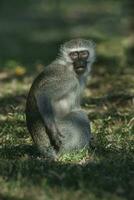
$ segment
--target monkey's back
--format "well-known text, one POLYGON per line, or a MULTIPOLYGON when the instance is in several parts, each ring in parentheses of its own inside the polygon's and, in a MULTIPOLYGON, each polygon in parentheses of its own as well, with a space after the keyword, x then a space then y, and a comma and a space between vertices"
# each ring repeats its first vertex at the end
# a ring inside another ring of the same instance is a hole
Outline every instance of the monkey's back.
POLYGON ((78 81, 74 73, 70 72, 66 66, 57 64, 53 64, 46 67, 43 72, 41 72, 33 82, 28 95, 26 105, 26 120, 28 129, 33 139, 33 141, 37 144, 41 143, 41 146, 49 146, 50 142, 48 136, 46 132, 45 125, 42 117, 39 111, 39 109, 37 105, 37 101, 36 96, 37 96, 39 91, 44 92, 47 94, 50 99, 55 100, 59 100, 57 99, 56 99, 58 94, 62 93, 61 92, 65 93, 65 94, 70 92, 70 89, 76 89, 77 86, 78 88, 78 81))

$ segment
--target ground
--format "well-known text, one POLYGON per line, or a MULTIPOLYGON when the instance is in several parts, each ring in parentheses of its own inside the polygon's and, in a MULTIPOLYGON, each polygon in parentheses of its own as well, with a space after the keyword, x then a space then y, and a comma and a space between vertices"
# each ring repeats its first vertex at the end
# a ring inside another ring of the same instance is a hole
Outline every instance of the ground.
MULTIPOLYGON (((77 6, 73 3, 71 7, 65 3, 58 8, 54 5, 51 7, 40 7, 40 5, 33 5, 32 9, 36 10, 37 16, 32 16, 32 20, 40 18, 42 10, 46 8, 45 12, 50 12, 54 9, 59 9, 60 21, 58 26, 54 33, 49 34, 51 27, 48 26, 47 33, 40 28, 35 31, 33 25, 32 21, 23 22, 23 11, 21 16, 22 30, 18 21, 13 21, 12 28, 8 30, 10 32, 9 36, 6 28, 1 30, 0 34, 7 34, 7 43, 1 43, 9 48, 10 57, 3 47, 1 53, 0 82, 0 187, 0 200, 47 200, 51 199, 58 200, 70 200, 75 199, 90 200, 130 200, 134 199, 134 194, 133 190, 134 182, 134 76, 133 63, 131 57, 131 53, 129 45, 131 38, 122 32, 127 21, 122 21, 120 10, 121 6, 118 0, 115 5, 106 3, 97 5, 92 2, 88 8, 87 0, 83 3, 80 2, 77 6), (84 94, 82 105, 88 114, 93 134, 95 139, 88 151, 84 150, 75 154, 65 155, 60 158, 56 162, 47 160, 41 158, 36 148, 34 147, 26 126, 25 115, 25 106, 27 94, 34 77, 44 68, 45 63, 51 62, 53 57, 57 54, 57 44, 72 37, 78 36, 91 38, 96 41, 97 56, 95 64, 92 70, 92 74, 84 94), (18 42, 23 41, 22 50, 17 55, 18 46, 18 42), (93 28, 89 28, 87 18, 90 8, 90 22, 93 28), (109 23, 110 19, 113 24, 114 32, 110 28, 109 23), (48 42, 44 42, 44 35, 48 33, 48 42), (28 56, 34 58, 36 63, 32 64, 33 60, 28 61, 28 56), (102 18, 97 15, 96 8, 99 8, 102 18), (12 40, 16 43, 12 50, 10 45, 12 40), (45 59, 43 60, 44 53, 48 48, 48 53, 45 59), (120 20, 120 27, 116 26, 116 19, 120 20), (62 23, 63 18, 66 24, 65 28, 62 23), (105 15, 109 17, 108 22, 105 20, 105 15), (64 28, 69 31, 64 35, 64 28), (11 38, 12 29, 15 35, 11 38), (51 55, 50 48, 54 47, 51 55), (26 38, 27 33, 32 35, 26 38), (97 19, 97 23, 92 23, 97 19), (78 23, 73 22, 77 19, 78 23), (44 45, 43 50, 41 41, 44 45), (84 18, 85 24, 82 23, 84 18), (20 29, 15 28, 13 27, 20 27, 20 29), (29 22, 31 26, 27 26, 29 22), (75 8, 75 13, 72 12, 75 8), (37 47, 38 51, 34 48, 37 47)), ((5 16, 6 15, 2 14, 3 24, 6 23, 5 16)), ((12 18, 7 18, 12 23, 12 18)), ((51 21, 52 14, 48 18, 51 21)), ((29 7, 25 6, 28 10, 29 7)))

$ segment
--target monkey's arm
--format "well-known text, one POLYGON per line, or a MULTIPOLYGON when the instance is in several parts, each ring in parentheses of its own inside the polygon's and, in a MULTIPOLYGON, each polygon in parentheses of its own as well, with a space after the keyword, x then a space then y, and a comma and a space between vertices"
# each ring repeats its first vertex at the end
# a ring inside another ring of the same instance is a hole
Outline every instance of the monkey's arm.
POLYGON ((58 68, 57 65, 55 70, 53 66, 46 67, 45 71, 38 77, 37 78, 34 84, 35 85, 37 86, 35 91, 35 97, 38 109, 40 114, 42 118, 51 143, 58 151, 58 147, 59 148, 61 144, 62 136, 59 130, 58 129, 56 122, 56 118, 57 118, 54 107, 56 102, 60 100, 70 92, 75 86, 74 82, 72 82, 73 77, 72 73, 69 72, 69 77, 63 70, 63 66, 58 65, 58 68))
POLYGON ((50 140, 51 145, 57 150, 59 150, 61 143, 61 138, 62 136, 58 129, 58 128, 55 121, 55 113, 54 113, 51 99, 42 91, 40 91, 36 97, 38 109, 40 113, 44 123, 44 125, 46 129, 46 131, 50 140))

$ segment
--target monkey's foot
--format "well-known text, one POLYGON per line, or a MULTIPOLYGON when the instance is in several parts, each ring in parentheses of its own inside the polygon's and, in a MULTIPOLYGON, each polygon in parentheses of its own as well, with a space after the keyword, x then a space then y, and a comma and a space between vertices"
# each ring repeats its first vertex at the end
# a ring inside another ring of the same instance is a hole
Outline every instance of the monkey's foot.
POLYGON ((56 150, 55 152, 54 148, 50 147, 39 147, 39 148, 41 155, 44 159, 55 160, 56 160, 58 156, 57 155, 56 150))
POLYGON ((54 136, 51 138, 51 143, 53 147, 57 154, 59 152, 63 143, 63 141, 65 137, 62 133, 61 135, 61 133, 57 127, 56 128, 56 132, 53 133, 56 133, 52 135, 54 136))

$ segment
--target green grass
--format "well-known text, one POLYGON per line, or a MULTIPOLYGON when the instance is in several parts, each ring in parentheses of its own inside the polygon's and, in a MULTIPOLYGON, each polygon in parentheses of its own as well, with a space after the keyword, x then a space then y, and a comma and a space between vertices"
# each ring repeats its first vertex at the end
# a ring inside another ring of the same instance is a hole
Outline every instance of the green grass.
POLYGON ((75 199, 90 200, 134 200, 134 194, 133 189, 134 183, 134 90, 133 49, 129 45, 131 38, 127 36, 125 32, 129 22, 125 10, 124 1, 98 1, 77 1, 79 3, 63 1, 50 4, 40 1, 38 3, 30 1, 21 1, 18 3, 14 0, 12 9, 10 2, 5 1, 1 1, 0 13, 1 17, 0 41, 1 45, 0 54, 0 138, 0 200, 47 200, 51 199, 58 200, 70 200, 75 199), (85 92, 82 104, 83 108, 87 111, 91 125, 92 132, 95 138, 89 150, 85 150, 75 153, 64 155, 54 162, 46 159, 42 159, 38 151, 33 144, 26 126, 25 115, 25 106, 27 93, 34 78, 45 65, 53 60, 56 55, 60 43, 73 37, 79 37, 92 38, 97 44, 97 59, 92 71, 92 76, 85 92), (6 27, 7 22, 11 25, 6 27))
POLYGON ((96 69, 85 93, 85 97, 83 101, 83 106, 89 114, 89 118, 91 122, 92 131, 95 137, 95 139, 89 151, 81 151, 76 154, 64 155, 56 162, 41 159, 38 151, 32 144, 32 142, 26 127, 24 110, 25 108, 26 95, 33 78, 26 74, 21 78, 16 75, 12 76, 7 70, 8 82, 2 81, 0 105, 1 103, 0 126, 0 186, 1 199, 41 199, 91 199, 95 200, 104 199, 114 199, 120 200, 133 199, 134 195, 133 191, 134 177, 134 141, 133 98, 133 76, 131 68, 126 71, 125 67, 120 71, 115 73, 111 76, 105 67, 101 66, 96 73, 96 69), (105 72, 103 76, 101 75, 102 71, 105 72))

